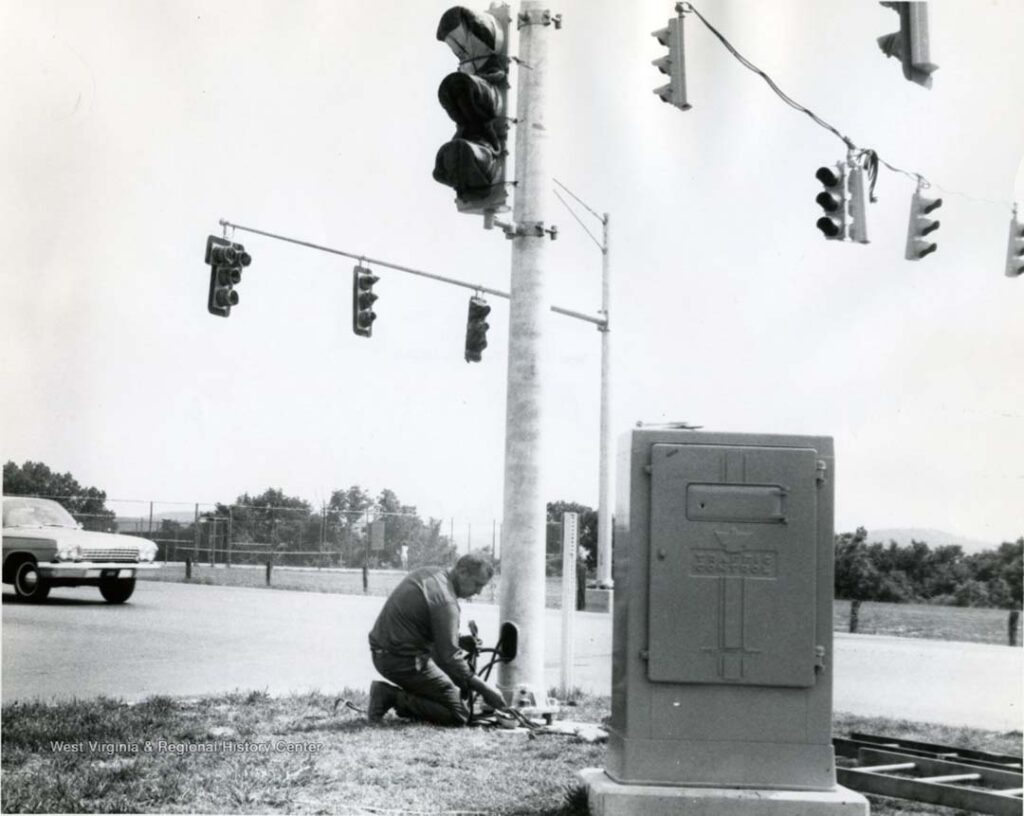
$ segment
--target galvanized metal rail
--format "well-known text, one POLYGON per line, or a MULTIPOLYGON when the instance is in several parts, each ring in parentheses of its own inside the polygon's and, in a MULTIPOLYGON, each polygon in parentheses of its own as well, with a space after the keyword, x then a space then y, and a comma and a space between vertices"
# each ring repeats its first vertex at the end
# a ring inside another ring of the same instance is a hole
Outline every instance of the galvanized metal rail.
POLYGON ((990 754, 945 746, 854 733, 849 739, 837 738, 833 740, 837 755, 857 759, 857 766, 836 769, 839 784, 861 792, 900 798, 999 816, 1021 816, 1023 790, 1020 757, 990 754))
POLYGON ((1022 757, 1018 755, 1004 755, 885 736, 860 733, 854 732, 847 738, 834 738, 833 742, 838 755, 856 758, 859 747, 892 749, 911 754, 971 763, 996 768, 1011 770, 1022 768, 1022 757))

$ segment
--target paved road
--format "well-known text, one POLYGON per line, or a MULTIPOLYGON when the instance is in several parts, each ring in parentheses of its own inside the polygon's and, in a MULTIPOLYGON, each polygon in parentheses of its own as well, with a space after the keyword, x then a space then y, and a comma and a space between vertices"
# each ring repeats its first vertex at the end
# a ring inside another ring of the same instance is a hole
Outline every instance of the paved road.
MULTIPOLYGON (((107 606, 91 588, 55 590, 49 602, 40 606, 18 603, 4 587, 2 637, 2 701, 106 695, 131 700, 156 694, 197 695, 258 688, 274 693, 316 690, 334 694, 347 687, 365 689, 375 676, 364 640, 384 599, 372 597, 152 582, 141 582, 130 604, 107 606)), ((988 645, 836 634, 835 707, 838 711, 1004 730, 1021 729, 1022 649, 988 645)), ((609 694, 611 650, 610 615, 578 612, 576 624, 575 685, 592 693, 609 694)), ((477 620, 485 643, 495 642, 499 615, 495 605, 463 602, 463 628, 470 619, 477 620)), ((550 687, 559 684, 560 611, 550 610, 547 619, 547 680, 550 687)))

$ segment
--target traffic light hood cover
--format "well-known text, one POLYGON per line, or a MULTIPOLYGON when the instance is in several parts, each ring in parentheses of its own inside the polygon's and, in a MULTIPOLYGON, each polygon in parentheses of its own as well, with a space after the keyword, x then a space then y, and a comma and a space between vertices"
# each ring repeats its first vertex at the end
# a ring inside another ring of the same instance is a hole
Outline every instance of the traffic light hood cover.
POLYGON ((441 16, 436 36, 438 40, 447 43, 460 62, 460 70, 466 73, 488 75, 492 81, 505 80, 506 66, 500 56, 505 51, 504 31, 491 14, 477 12, 465 7, 457 6, 449 9, 441 16))

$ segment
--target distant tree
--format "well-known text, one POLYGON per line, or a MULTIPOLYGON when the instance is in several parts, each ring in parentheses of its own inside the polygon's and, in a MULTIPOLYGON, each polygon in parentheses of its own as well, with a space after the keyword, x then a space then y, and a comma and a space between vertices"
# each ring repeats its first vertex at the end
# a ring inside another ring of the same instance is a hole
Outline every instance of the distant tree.
POLYGON ((442 520, 431 518, 423 526, 420 535, 409 544, 409 569, 421 566, 442 566, 454 563, 456 555, 456 549, 450 538, 441 534, 442 520))
POLYGON ((385 551, 380 555, 383 561, 388 562, 393 566, 401 566, 401 546, 412 547, 426 532, 422 521, 417 514, 414 506, 404 505, 391 489, 383 489, 376 499, 376 508, 385 525, 385 551))
POLYGON ((353 485, 346 490, 336 490, 332 492, 328 505, 328 509, 335 512, 355 515, 364 511, 373 505, 373 499, 365 489, 357 485, 353 485))
POLYGON ((968 579, 958 586, 953 594, 955 599, 955 605, 965 607, 985 607, 990 605, 990 597, 987 584, 975 579, 968 579))
POLYGON ((7 461, 3 469, 4 494, 9 495, 23 495, 53 498, 66 508, 88 530, 116 530, 116 514, 105 506, 106 492, 94 487, 82 487, 70 473, 59 474, 52 471, 44 463, 27 461, 20 467, 12 461, 7 461))
POLYGON ((340 555, 342 564, 351 567, 362 566, 365 555, 365 511, 374 504, 370 493, 358 485, 353 485, 346 490, 334 490, 331 494, 327 507, 327 539, 340 555))
MULTIPOLYGON (((303 498, 288 496, 280 489, 269 488, 260 495, 251 496, 247 493, 240 495, 230 507, 230 515, 232 520, 232 537, 235 542, 271 543, 285 550, 303 550, 303 538, 311 512, 310 504, 303 498)), ((228 506, 217 504, 217 514, 227 516, 229 512, 228 506)))
MULTIPOLYGON (((990 596, 990 604, 1006 608, 1022 608, 1022 575, 1024 575, 1024 536, 1013 543, 1005 542, 994 550, 989 550, 967 556, 964 560, 974 580, 985 587, 990 596)), ((970 596, 972 600, 978 596, 976 592, 970 596)))
POLYGON ((920 593, 924 597, 931 600, 953 595, 968 577, 969 573, 968 569, 964 563, 964 554, 960 545, 942 545, 931 552, 928 562, 928 568, 920 593))
POLYGON ((1004 543, 998 548, 966 556, 959 545, 944 545, 932 550, 926 542, 914 540, 906 547, 895 542, 867 544, 867 532, 861 527, 854 534, 846 533, 836 536, 835 555, 835 590, 837 598, 894 602, 904 602, 921 600, 965 606, 1020 608, 1023 567, 1024 537, 1013 543, 1004 543))
POLYGON ((858 527, 854 533, 845 533, 835 536, 835 597, 847 600, 868 600, 874 596, 879 580, 879 572, 871 558, 865 543, 867 532, 864 527, 858 527))

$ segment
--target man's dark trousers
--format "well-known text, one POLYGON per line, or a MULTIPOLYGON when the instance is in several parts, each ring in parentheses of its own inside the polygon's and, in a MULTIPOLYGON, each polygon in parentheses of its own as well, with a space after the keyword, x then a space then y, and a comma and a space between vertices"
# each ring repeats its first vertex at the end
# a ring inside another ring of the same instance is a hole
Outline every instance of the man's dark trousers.
POLYGON ((374 651, 372 657, 375 668, 385 678, 400 687, 395 706, 396 713, 401 717, 422 720, 448 726, 462 726, 468 723, 470 711, 461 697, 460 690, 429 656, 406 656, 374 651))

